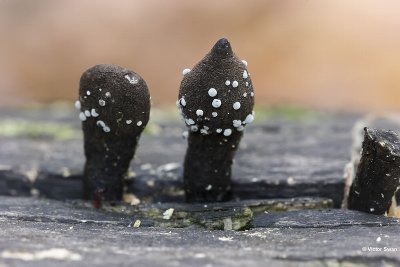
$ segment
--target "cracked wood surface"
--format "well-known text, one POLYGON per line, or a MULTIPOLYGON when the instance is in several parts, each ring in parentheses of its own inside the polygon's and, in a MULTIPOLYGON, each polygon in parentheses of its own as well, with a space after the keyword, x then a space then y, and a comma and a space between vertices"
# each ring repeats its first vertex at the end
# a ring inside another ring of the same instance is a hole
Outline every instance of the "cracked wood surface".
MULTIPOLYGON (((323 115, 323 116, 296 121, 292 120, 271 120, 257 123, 248 128, 237 152, 233 168, 233 190, 235 198, 252 199, 311 196, 332 198, 336 207, 340 206, 343 196, 343 169, 350 157, 351 137, 349 133, 356 118, 355 116, 343 116, 323 115)), ((17 195, 29 195, 33 193, 52 198, 60 199, 81 197, 81 178, 84 159, 79 121, 73 117, 77 114, 65 112, 55 116, 43 111, 38 111, 25 117, 25 113, 15 115, 6 113, 3 117, 17 122, 24 120, 40 123, 51 122, 69 126, 75 133, 71 139, 59 140, 43 137, 30 138, 26 136, 12 137, 0 137, 1 146, 0 155, 0 175, 4 178, 0 181, 3 185, 0 189, 0 194, 17 195)), ((135 159, 131 165, 135 178, 128 190, 141 198, 151 201, 183 201, 182 180, 182 165, 187 141, 182 139, 181 134, 184 129, 182 124, 170 119, 165 121, 157 121, 148 127, 157 129, 142 136, 135 159)))
MULTIPOLYGON (((112 209, 95 210, 81 204, 81 175, 84 161, 79 121, 73 112, 57 109, 30 111, 4 111, 0 113, 0 128, 11 127, 12 136, 0 129, 0 216, 0 266, 115 266, 226 266, 336 266, 352 264, 356 266, 396 266, 400 264, 400 219, 319 206, 325 200, 339 208, 343 195, 343 169, 350 159, 353 142, 352 129, 358 118, 354 115, 326 114, 298 120, 290 120, 275 118, 261 121, 249 127, 238 151, 233 171, 235 199, 217 207, 228 215, 208 216, 211 208, 184 204, 181 177, 181 166, 187 142, 181 139, 183 125, 173 120, 155 120, 141 139, 135 160, 131 163, 132 179, 128 191, 141 201, 139 205, 126 208, 123 212, 112 209), (219 221, 226 225, 226 220, 238 211, 253 210, 248 225, 243 231, 208 230, 193 224, 185 228, 154 227, 154 222, 142 218, 140 228, 131 227, 137 219, 135 209, 145 210, 155 208, 159 212, 170 208, 191 214, 202 214, 212 222, 219 221), (29 133, 33 124, 46 125, 29 133), (54 128, 62 130, 67 133, 54 132, 54 128), (26 121, 30 124, 21 128, 26 121)), ((398 130, 400 125, 396 120, 377 120, 364 122, 369 126, 398 130)))

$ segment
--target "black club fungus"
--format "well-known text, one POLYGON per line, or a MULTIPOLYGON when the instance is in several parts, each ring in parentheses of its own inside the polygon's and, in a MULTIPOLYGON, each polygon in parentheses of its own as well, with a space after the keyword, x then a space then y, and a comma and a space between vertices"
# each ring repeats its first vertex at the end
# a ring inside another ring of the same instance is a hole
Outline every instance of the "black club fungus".
POLYGON ((187 202, 225 201, 231 197, 231 167, 233 158, 243 134, 244 127, 254 120, 253 108, 254 104, 254 97, 253 86, 247 68, 247 62, 239 59, 233 52, 229 41, 224 38, 218 41, 211 50, 192 70, 186 68, 183 72, 184 77, 181 83, 177 105, 188 128, 185 134, 188 138, 188 147, 185 158, 184 167, 184 184, 187 202))
POLYGON ((84 72, 80 80, 79 99, 75 105, 80 111, 79 118, 81 119, 84 136, 84 146, 86 161, 84 172, 84 197, 95 201, 97 207, 102 200, 112 201, 121 200, 123 192, 123 181, 135 152, 140 135, 149 120, 150 104, 150 97, 146 83, 139 75, 132 71, 118 66, 104 64, 95 66, 84 72))
POLYGON ((400 169, 400 138, 396 132, 369 128, 364 128, 365 134, 362 149, 362 154, 355 178, 350 189, 348 204, 348 208, 374 214, 385 214, 389 209, 392 203, 392 199, 399 185, 400 169))

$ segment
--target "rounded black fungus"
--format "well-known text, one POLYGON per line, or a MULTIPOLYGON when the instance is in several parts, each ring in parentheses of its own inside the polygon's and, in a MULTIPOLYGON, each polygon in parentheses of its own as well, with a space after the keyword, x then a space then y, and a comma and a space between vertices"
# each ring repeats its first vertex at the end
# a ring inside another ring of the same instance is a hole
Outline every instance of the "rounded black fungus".
POLYGON ((181 111, 182 117, 188 128, 188 147, 185 158, 184 167, 184 184, 187 202, 224 201, 231 197, 231 167, 233 158, 243 134, 244 127, 254 119, 253 109, 254 103, 253 86, 245 64, 233 53, 229 41, 224 38, 218 41, 207 55, 188 73, 184 77, 181 83, 177 105, 181 111))
POLYGON ((392 131, 377 129, 365 128, 365 134, 362 149, 362 154, 355 178, 350 189, 348 204, 349 209, 357 210, 369 213, 382 215, 388 211, 392 203, 392 199, 399 185, 400 169, 400 138, 398 134, 392 131))
POLYGON ((104 64, 95 66, 84 72, 80 80, 79 99, 81 112, 79 117, 82 121, 82 127, 84 135, 84 147, 86 159, 83 184, 84 188, 84 197, 95 201, 95 205, 99 206, 102 200, 121 200, 123 192, 124 182, 130 162, 134 155, 139 138, 149 119, 150 105, 150 97, 146 83, 139 75, 132 71, 118 66, 104 64))

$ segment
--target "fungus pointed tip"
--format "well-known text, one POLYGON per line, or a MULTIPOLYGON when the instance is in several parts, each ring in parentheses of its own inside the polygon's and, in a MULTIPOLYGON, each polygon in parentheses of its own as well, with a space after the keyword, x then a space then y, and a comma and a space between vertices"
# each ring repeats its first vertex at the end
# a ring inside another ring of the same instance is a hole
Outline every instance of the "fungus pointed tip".
POLYGON ((223 37, 224 38, 219 39, 216 44, 216 45, 223 46, 223 47, 230 46, 230 44, 227 38, 223 37))
POLYGON ((229 41, 225 38, 222 38, 217 41, 212 49, 212 54, 219 56, 229 56, 233 54, 232 49, 229 41))

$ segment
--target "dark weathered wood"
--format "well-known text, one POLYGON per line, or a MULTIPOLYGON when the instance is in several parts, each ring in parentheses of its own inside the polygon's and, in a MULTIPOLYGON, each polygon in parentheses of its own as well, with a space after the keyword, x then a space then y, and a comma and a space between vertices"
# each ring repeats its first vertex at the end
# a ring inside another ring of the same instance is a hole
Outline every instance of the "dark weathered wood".
POLYGON ((350 189, 348 204, 349 209, 357 210, 374 214, 382 214, 386 213, 391 205, 393 197, 399 185, 400 171, 400 140, 398 134, 392 131, 381 130, 377 129, 365 128, 365 133, 362 150, 362 154, 355 178, 350 189))
MULTIPOLYGON (((327 210, 325 205, 317 201, 315 195, 334 199, 335 206, 340 205, 343 193, 343 168, 350 158, 349 152, 352 142, 351 132, 356 116, 319 115, 297 120, 270 119, 261 121, 248 129, 240 145, 232 171, 233 188, 235 201, 221 204, 230 217, 237 207, 248 207, 254 213, 250 230, 236 231, 204 230, 205 226, 197 224, 184 229, 155 227, 155 219, 147 220, 128 211, 136 207, 123 205, 128 212, 106 212, 106 206, 99 210, 78 205, 79 201, 56 201, 48 199, 0 197, 0 266, 60 266, 227 266, 231 267, 242 266, 373 266, 400 265, 399 252, 384 251, 384 248, 398 248, 400 227, 397 219, 349 210, 327 210), (314 196, 303 203, 297 198, 292 200, 287 197, 314 196), (138 219, 142 221, 139 228, 132 227, 138 219), (367 248, 378 248, 383 251, 371 252, 367 248), (287 198, 283 200, 269 199, 275 197, 287 198), (305 211, 306 208, 323 210, 305 211), (252 198, 260 198, 263 200, 248 200, 252 198)), ((0 195, 31 195, 60 199, 80 198, 82 194, 81 180, 84 161, 80 123, 68 110, 48 108, 26 112, 20 110, 0 113, 0 195), (49 123, 58 130, 66 129, 73 132, 68 139, 58 139, 65 133, 46 132, 32 135, 28 132, 18 132, 17 136, 8 137, 1 135, 2 124, 6 119, 19 125, 28 122, 40 125, 49 123)), ((185 203, 182 182, 182 165, 186 144, 181 138, 182 127, 178 123, 162 119, 149 126, 155 131, 145 132, 131 167, 134 173, 129 181, 129 192, 135 194, 144 210, 153 206, 157 211, 153 216, 161 216, 164 211, 173 206, 181 216, 185 210, 195 218, 207 218, 209 222, 216 222, 220 230, 224 218, 218 213, 202 216, 213 209, 185 203), (157 204, 158 200, 169 203, 157 204)), ((386 122, 379 121, 382 129, 386 122)), ((230 225, 229 219, 224 223, 230 225)))
POLYGON ((98 210, 79 208, 70 204, 51 200, 37 200, 30 198, 0 197, 0 265, 11 266, 60 266, 146 266, 227 266, 231 267, 242 266, 307 266, 311 267, 337 265, 375 266, 386 265, 396 266, 400 264, 400 254, 396 251, 384 251, 384 248, 397 248, 400 243, 400 223, 394 219, 348 210, 285 212, 264 214, 255 219, 257 228, 244 231, 213 231, 197 229, 187 229, 144 227, 127 227, 136 220, 132 216, 106 213, 98 210), (367 251, 378 247, 381 251, 367 251))
POLYGON ((368 214, 363 212, 343 209, 326 209, 322 210, 306 210, 282 212, 274 212, 266 214, 260 214, 254 217, 250 228, 308 228, 326 228, 349 227, 365 226, 374 227, 378 227, 394 225, 399 226, 400 224, 400 220, 395 218, 388 217, 368 214))
MULTIPOLYGON (((197 227, 213 230, 241 230, 248 229, 254 217, 263 214, 270 212, 318 209, 325 209, 333 207, 331 199, 311 198, 293 198, 290 199, 253 200, 195 204, 171 203, 142 204, 135 206, 124 204, 103 205, 102 210, 114 213, 120 213, 131 216, 147 223, 142 226, 172 227, 170 228, 197 227), (172 215, 166 220, 165 212, 170 209, 172 215)), ((74 202, 75 205, 86 207, 90 207, 88 203, 74 202)))
MULTIPOLYGON (((335 207, 340 207, 343 197, 343 169, 350 157, 351 137, 350 132, 356 116, 316 115, 307 119, 290 120, 282 119, 269 120, 257 123, 247 129, 238 150, 232 170, 232 184, 234 199, 249 199, 305 197, 326 197, 334 200, 335 207)), ((80 181, 85 160, 79 120, 75 117, 78 115, 67 110, 56 111, 44 109, 27 113, 22 112, 6 113, 0 118, 0 124, 6 120, 19 123, 29 121, 34 124, 52 123, 60 129, 69 127, 73 134, 71 138, 64 140, 53 139, 46 136, 31 137, 28 132, 16 137, 0 137, 1 146, 0 153, 0 161, 3 167, 9 170, 3 172, 2 179, 7 179, 6 188, 0 189, 5 192, 12 192, 16 195, 26 195, 26 191, 20 191, 20 184, 29 181, 27 185, 41 195, 57 199, 78 198, 83 194, 80 181), (31 181, 26 178, 33 173, 31 181)), ((129 184, 128 191, 135 194, 144 201, 184 201, 184 194, 182 182, 182 164, 187 143, 180 137, 184 127, 177 121, 160 119, 149 126, 150 131, 143 134, 135 158, 130 167, 136 174, 129 184)))
POLYGON ((31 183, 27 177, 20 173, 16 173, 15 170, 0 170, 0 195, 13 196, 31 196, 31 183))
POLYGON ((82 223, 97 225, 102 224, 128 226, 132 219, 131 217, 120 214, 114 214, 107 212, 96 210, 92 208, 84 208, 60 201, 42 199, 15 197, 8 197, 0 196, 0 217, 7 218, 11 221, 54 222, 68 224, 72 225, 82 223))
POLYGON ((0 196, 0 215, 9 219, 33 221, 55 221, 61 223, 66 223, 73 224, 82 222, 94 224, 99 224, 106 223, 114 225, 133 225, 136 220, 140 220, 140 227, 185 228, 203 228, 211 230, 241 230, 249 228, 254 216, 268 212, 301 210, 314 209, 325 209, 332 206, 332 202, 327 199, 312 199, 308 198, 300 199, 250 200, 247 201, 199 204, 168 203, 131 205, 122 203, 114 204, 105 203, 99 210, 94 210, 91 202, 77 201, 72 201, 64 202, 44 199, 26 198, 13 198, 0 196), (170 216, 164 213, 172 208, 170 216))

